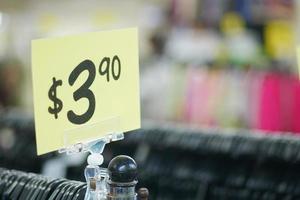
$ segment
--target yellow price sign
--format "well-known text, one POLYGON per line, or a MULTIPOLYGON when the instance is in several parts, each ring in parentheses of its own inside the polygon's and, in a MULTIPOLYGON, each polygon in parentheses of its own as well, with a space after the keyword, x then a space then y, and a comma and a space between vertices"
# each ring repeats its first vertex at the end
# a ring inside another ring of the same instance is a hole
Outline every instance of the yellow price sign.
POLYGON ((139 72, 138 55, 138 32, 136 28, 100 32, 46 39, 32 40, 32 66, 34 99, 35 121, 37 148, 38 155, 57 150, 71 144, 87 141, 95 137, 100 138, 114 131, 120 131, 124 132, 140 128, 139 72))

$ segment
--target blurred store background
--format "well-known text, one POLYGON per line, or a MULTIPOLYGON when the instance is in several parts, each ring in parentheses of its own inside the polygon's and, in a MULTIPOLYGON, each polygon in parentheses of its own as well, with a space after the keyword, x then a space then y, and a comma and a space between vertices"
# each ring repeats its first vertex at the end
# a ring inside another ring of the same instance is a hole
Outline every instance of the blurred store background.
POLYGON ((297 41, 297 30, 299 23, 297 12, 299 8, 297 1, 289 0, 257 0, 253 1, 245 0, 189 0, 185 1, 177 0, 151 1, 90 1, 86 2, 56 1, 2 1, 0 13, 0 37, 1 81, 0 100, 2 107, 12 106, 20 108, 31 115, 33 108, 31 78, 30 51, 30 44, 32 39, 119 28, 139 26, 140 42, 141 93, 143 119, 153 119, 159 122, 172 121, 201 126, 257 129, 279 131, 300 132, 300 86, 297 79, 296 47, 297 41))
MULTIPOLYGON (((224 164, 242 166, 239 172, 237 166, 230 168, 232 173, 251 173, 244 177, 272 177, 288 168, 293 170, 298 161, 298 157, 292 162, 294 157, 287 153, 281 157, 271 153, 276 147, 269 151, 261 150, 269 145, 267 137, 274 138, 273 133, 290 137, 279 145, 291 145, 300 131, 300 85, 296 51, 296 47, 300 40, 300 1, 292 0, 157 0, 145 1, 139 0, 105 1, 95 0, 83 1, 71 0, 49 1, 27 0, 0 0, 0 107, 2 130, 0 134, 0 166, 77 179, 83 180, 82 172, 85 165, 85 157, 80 156, 69 160, 54 153, 39 157, 35 156, 34 130, 32 129, 33 105, 31 74, 31 39, 66 35, 70 34, 138 26, 139 30, 142 122, 148 125, 149 120, 154 127, 162 125, 175 128, 179 124, 185 127, 199 128, 199 135, 209 135, 213 138, 222 137, 228 133, 228 129, 233 130, 235 138, 240 135, 253 135, 255 139, 262 132, 266 140, 259 140, 259 145, 265 145, 259 151, 248 149, 247 153, 238 155, 221 150, 203 149, 189 149, 180 142, 177 147, 161 145, 155 148, 154 140, 163 141, 167 138, 159 128, 129 134, 129 141, 109 146, 106 155, 107 160, 117 154, 130 154, 137 159, 142 171, 141 184, 150 188, 154 199, 179 199, 171 196, 181 189, 190 195, 188 199, 206 199, 200 195, 211 182, 218 185, 217 189, 211 189, 213 195, 223 191, 227 182, 213 182, 215 173, 231 174, 225 170, 220 172, 216 166, 224 164), (205 182, 200 186, 197 181, 185 183, 188 170, 196 170, 198 165, 202 166, 198 178, 205 182), (178 170, 168 175, 175 179, 171 181, 163 176, 172 166, 178 170), (149 143, 148 136, 140 138, 134 134, 142 134, 149 131, 153 134, 149 143), (263 158, 271 160, 274 168, 269 169, 270 164, 260 165, 263 158), (185 160, 186 166, 179 166, 177 162, 182 156, 190 158, 185 160), (207 134, 207 130, 220 130, 213 134, 207 134), (258 152, 265 152, 266 156, 258 157, 258 152), (276 168, 273 175, 266 174, 276 168), (155 135, 155 130, 162 134, 155 135), (163 156, 170 158, 164 161, 163 156), (200 159, 206 164, 201 165, 200 159), (156 180, 152 177, 162 177, 156 180)), ((229 146, 238 151, 245 143, 235 146, 233 141, 229 146)), ((230 187, 237 194, 241 185, 230 187)), ((209 199, 223 199, 211 195, 209 199)), ((212 142, 208 143, 209 148, 214 148, 212 142)), ((293 155, 298 155, 298 146, 293 155)), ((243 199, 236 197, 227 197, 231 199, 243 199)), ((268 186, 272 184, 263 182, 268 186)))

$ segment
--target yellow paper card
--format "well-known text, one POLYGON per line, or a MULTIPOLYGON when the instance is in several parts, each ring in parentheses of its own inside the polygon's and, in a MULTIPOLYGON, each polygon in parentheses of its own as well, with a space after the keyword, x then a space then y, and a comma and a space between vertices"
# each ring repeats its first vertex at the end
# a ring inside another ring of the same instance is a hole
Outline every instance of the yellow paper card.
POLYGON ((138 55, 138 32, 136 28, 100 32, 46 39, 32 40, 32 66, 34 98, 35 121, 37 148, 38 155, 57 150, 66 146, 80 142, 84 142, 100 138, 108 134, 115 132, 124 132, 140 128, 139 72, 138 55))

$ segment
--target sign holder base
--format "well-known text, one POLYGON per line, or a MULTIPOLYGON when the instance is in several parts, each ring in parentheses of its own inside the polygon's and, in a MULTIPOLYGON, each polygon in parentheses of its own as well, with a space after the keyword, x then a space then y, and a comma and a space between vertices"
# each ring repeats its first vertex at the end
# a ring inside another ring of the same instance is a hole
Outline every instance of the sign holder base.
POLYGON ((102 154, 104 150, 106 144, 124 139, 124 135, 120 128, 120 117, 115 117, 110 119, 106 120, 90 125, 81 127, 75 130, 70 130, 65 132, 64 136, 64 140, 65 148, 60 149, 58 152, 61 153, 65 153, 69 155, 82 152, 89 152, 90 154, 87 160, 88 164, 85 169, 84 172, 87 183, 87 188, 85 198, 85 200, 91 200, 89 199, 98 200, 105 199, 107 194, 106 184, 108 177, 107 169, 98 167, 103 164, 104 159, 102 154), (83 132, 91 128, 95 128, 96 125, 97 130, 105 131, 107 134, 104 136, 100 137, 96 135, 92 135, 89 140, 82 141, 80 136, 85 133, 83 132))

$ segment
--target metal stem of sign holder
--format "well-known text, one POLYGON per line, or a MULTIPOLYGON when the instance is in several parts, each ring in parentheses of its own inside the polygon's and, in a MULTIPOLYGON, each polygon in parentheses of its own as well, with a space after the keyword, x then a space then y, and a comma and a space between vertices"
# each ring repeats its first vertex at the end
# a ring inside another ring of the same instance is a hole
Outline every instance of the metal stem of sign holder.
MULTIPOLYGON (((86 167, 84 172, 87 183, 87 188, 85 198, 85 200, 99 200, 106 199, 107 191, 106 184, 108 177, 107 169, 98 167, 103 164, 104 159, 102 154, 104 150, 106 144, 116 141, 123 140, 124 136, 123 132, 119 132, 120 128, 119 123, 120 122, 119 117, 115 117, 101 122, 94 125, 98 126, 102 131, 106 128, 107 132, 111 133, 103 137, 96 139, 96 136, 87 141, 83 142, 78 142, 73 145, 74 141, 70 140, 70 135, 75 131, 67 131, 64 138, 65 148, 59 150, 58 153, 65 153, 68 155, 84 152, 89 152, 90 154, 87 160, 88 164, 86 167)), ((84 133, 84 130, 89 128, 93 125, 89 125, 86 129, 85 126, 76 133, 84 133)))

